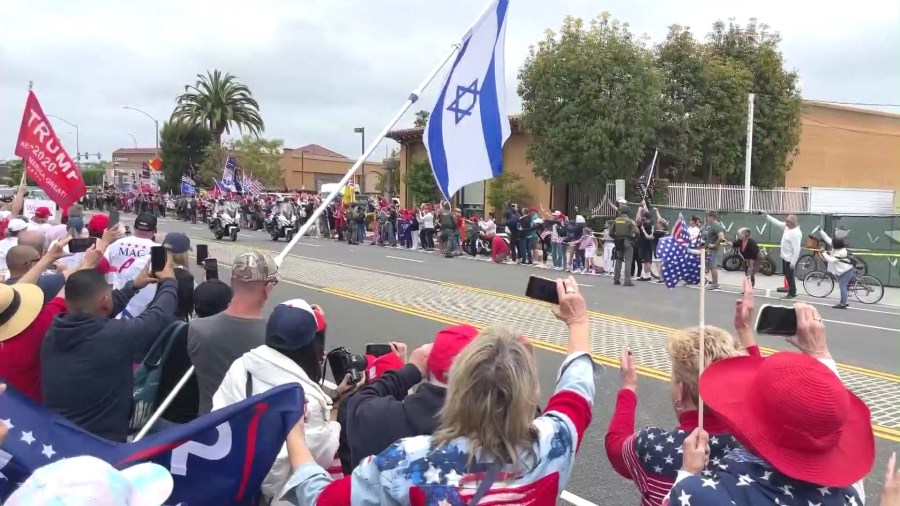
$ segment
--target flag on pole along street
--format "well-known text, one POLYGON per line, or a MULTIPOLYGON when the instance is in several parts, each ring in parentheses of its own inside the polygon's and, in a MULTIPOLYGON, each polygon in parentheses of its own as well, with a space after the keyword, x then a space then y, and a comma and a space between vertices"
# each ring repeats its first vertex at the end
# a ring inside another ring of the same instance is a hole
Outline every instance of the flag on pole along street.
POLYGON ((503 145, 510 135, 510 126, 506 110, 505 66, 504 59, 506 17, 509 0, 495 0, 492 5, 465 36, 425 128, 424 141, 435 178, 442 193, 448 199, 460 188, 468 184, 500 176, 503 169, 503 145))
POLYGON ((196 186, 196 182, 195 181, 191 176, 187 175, 183 175, 181 180, 183 181, 181 182, 185 182, 192 186, 196 186))
POLYGON ((649 203, 651 204, 653 187, 654 174, 658 180, 658 174, 653 173, 657 161, 658 153, 658 148, 654 154, 653 158, 650 163, 645 169, 637 181, 637 192, 649 203))
POLYGON ((182 176, 181 185, 181 193, 184 195, 194 195, 197 193, 195 184, 193 180, 187 176, 182 176))
POLYGON ((70 156, 62 146, 33 91, 29 91, 14 154, 22 158, 28 177, 35 181, 48 196, 62 208, 66 208, 75 203, 85 192, 85 186, 80 172, 70 156))
POLYGON ((151 176, 151 173, 150 168, 147 162, 142 162, 141 169, 140 178, 143 179, 149 180, 151 176))
POLYGON ((692 251, 697 245, 691 243, 691 239, 682 215, 680 213, 671 236, 660 238, 657 247, 657 255, 661 262, 661 276, 667 287, 672 288, 681 280, 689 284, 700 284, 700 264, 699 255, 692 251))
POLYGON ((134 443, 117 443, 94 436, 59 415, 51 413, 10 387, 0 398, 0 409, 9 433, 0 452, 0 503, 4 500, 39 467, 64 458, 87 455, 99 458, 120 469, 142 462, 154 462, 168 469, 174 479, 174 490, 166 504, 198 505, 217 504, 255 505, 261 483, 269 471, 289 431, 302 415, 303 393, 298 384, 290 384, 277 387, 236 404, 215 411, 186 424, 166 429, 134 443))
POLYGON ((235 184, 235 177, 239 167, 237 161, 233 155, 231 154, 226 156, 225 166, 223 170, 222 183, 224 184, 227 191, 237 191, 235 184))

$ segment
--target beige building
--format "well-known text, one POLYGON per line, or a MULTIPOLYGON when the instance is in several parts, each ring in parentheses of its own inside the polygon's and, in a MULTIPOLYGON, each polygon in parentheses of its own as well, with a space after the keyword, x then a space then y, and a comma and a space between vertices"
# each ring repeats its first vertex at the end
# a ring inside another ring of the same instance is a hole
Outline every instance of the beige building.
MULTIPOLYGON (((895 190, 900 196, 900 115, 848 107, 804 101, 803 106, 799 151, 783 185, 787 187, 839 187, 895 190)), ((518 114, 510 117, 512 134, 504 146, 504 171, 511 171, 520 175, 523 184, 533 196, 532 201, 519 203, 528 206, 543 204, 546 208, 568 209, 567 188, 550 185, 535 177, 524 157, 531 137, 521 129, 518 114)), ((402 176, 414 161, 428 158, 422 141, 423 127, 391 131, 388 137, 400 143, 401 203, 407 207, 415 204, 408 198, 402 176)), ((486 208, 485 181, 465 187, 456 197, 457 205, 486 208)))
POLYGON ((112 155, 112 162, 106 165, 106 181, 115 183, 117 187, 121 188, 123 183, 129 184, 140 180, 142 164, 147 163, 154 157, 157 151, 153 146, 146 148, 121 148, 114 151, 112 155))
MULTIPOLYGON (((280 163, 282 171, 283 179, 288 189, 303 191, 319 191, 322 184, 337 183, 357 161, 323 147, 315 144, 311 144, 298 148, 285 148, 280 163)), ((365 173, 365 183, 362 187, 366 193, 373 193, 379 180, 377 174, 382 173, 382 163, 367 161, 354 177, 354 183, 359 186, 365 173)))

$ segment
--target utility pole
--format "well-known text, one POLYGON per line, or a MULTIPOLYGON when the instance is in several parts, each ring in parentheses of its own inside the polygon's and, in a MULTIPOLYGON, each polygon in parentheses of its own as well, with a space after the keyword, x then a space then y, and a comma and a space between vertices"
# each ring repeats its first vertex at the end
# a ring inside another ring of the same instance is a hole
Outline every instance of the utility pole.
POLYGON ((754 105, 755 93, 748 93, 748 109, 747 136, 745 158, 745 170, 744 193, 744 211, 751 211, 751 168, 752 152, 753 132, 754 110, 754 105))
MULTIPOLYGON (((365 160, 363 160, 361 168, 361 175, 360 190, 361 194, 365 194, 366 190, 365 187, 366 183, 365 168, 365 160)), ((361 133, 361 152, 365 154, 366 143, 365 142, 365 127, 358 127, 354 129, 355 133, 361 133)))

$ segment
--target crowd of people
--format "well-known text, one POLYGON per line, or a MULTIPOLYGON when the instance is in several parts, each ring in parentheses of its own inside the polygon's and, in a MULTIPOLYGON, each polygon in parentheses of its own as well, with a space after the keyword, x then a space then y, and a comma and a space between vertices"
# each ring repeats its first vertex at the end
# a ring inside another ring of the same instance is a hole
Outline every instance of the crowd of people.
MULTIPOLYGON (((328 344, 325 308, 301 299, 281 301, 266 315, 280 276, 271 256, 251 249, 234 257, 230 276, 224 280, 210 272, 198 283, 190 271, 191 239, 180 233, 159 234, 153 212, 139 213, 128 230, 99 212, 86 221, 80 205, 67 210, 67 223, 40 229, 20 215, 21 201, 17 198, 0 213, 0 231, 12 245, 6 251, 7 279, 0 287, 0 376, 4 384, 90 432, 111 441, 125 442, 141 428, 135 425, 134 369, 173 321, 187 322, 187 331, 164 362, 159 397, 167 395, 190 366, 196 371, 152 430, 163 431, 281 385, 302 384, 305 413, 291 431, 260 488, 260 505, 406 504, 554 504, 567 485, 594 413, 596 381, 609 381, 594 372, 586 303, 573 276, 556 280, 559 303, 551 308, 566 335, 567 351, 548 401, 541 403, 536 353, 530 341, 512 326, 496 325, 480 330, 466 324, 440 330, 429 343, 412 349, 402 342, 389 342, 390 353, 366 357, 366 371, 357 382, 348 374, 332 389, 324 381, 328 344), (165 267, 151 272, 149 248, 162 244, 169 250, 165 267), (85 253, 68 253, 69 242, 85 235, 97 240, 85 253)), ((670 405, 678 425, 636 428, 638 379, 633 351, 621 350, 621 382, 605 437, 606 456, 616 473, 634 484, 642 505, 865 505, 864 478, 874 470, 875 442, 868 407, 840 381, 821 317, 813 306, 796 303, 797 334, 787 339, 797 349, 761 357, 751 322, 755 308, 750 276, 735 307, 733 332, 711 326, 675 331, 661 345, 671 360, 670 405)), ((90 456, 57 461, 35 472, 5 503, 13 505, 79 504, 70 481, 59 478, 77 467, 97 491, 94 504, 163 504, 167 498, 143 489, 129 468, 121 472, 90 456)), ((562 271, 564 216, 539 210, 520 213, 511 205, 506 210, 521 228, 492 232, 511 236, 519 258, 528 263, 533 217, 551 224, 550 258, 562 271)), ((608 228, 613 238, 632 232, 654 237, 623 208, 608 228)), ((900 505, 900 479, 890 458, 880 504, 900 505)), ((438 237, 451 249, 465 240, 455 238, 448 218, 438 237)), ((435 224, 433 207, 416 210, 426 226, 435 224)), ((435 227, 425 226, 419 234, 429 246, 435 227)), ((401 232, 390 226, 390 203, 386 220, 375 229, 401 232)), ((13 427, 0 422, 0 439, 11 435, 13 427)), ((165 481, 166 469, 141 469, 165 481)), ((707 226, 704 233, 721 240, 719 228, 707 226)), ((572 254, 572 261, 587 265, 587 255, 572 254)), ((455 213, 445 207, 437 220, 455 213)), ((657 214, 657 227, 667 227, 657 214)))

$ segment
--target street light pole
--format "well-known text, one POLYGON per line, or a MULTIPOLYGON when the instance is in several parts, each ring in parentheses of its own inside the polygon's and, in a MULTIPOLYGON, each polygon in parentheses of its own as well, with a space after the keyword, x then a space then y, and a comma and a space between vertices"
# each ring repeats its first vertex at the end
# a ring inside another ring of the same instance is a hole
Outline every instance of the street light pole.
POLYGON ((130 133, 126 134, 131 137, 133 141, 134 145, 134 148, 137 149, 137 143, 136 139, 134 135, 130 133))
MULTIPOLYGON (((360 193, 364 195, 366 191, 365 188, 366 181, 365 168, 365 160, 363 160, 361 168, 361 172, 360 193)), ((361 153, 365 154, 366 143, 365 142, 365 127, 358 127, 354 129, 355 133, 361 133, 361 153)))
POLYGON ((123 109, 127 109, 135 111, 143 114, 153 121, 155 125, 155 136, 156 140, 155 151, 155 158, 159 159, 159 121, 155 118, 143 110, 125 105, 127 106, 122 106, 123 109))
POLYGON ((76 165, 80 165, 80 160, 81 156, 80 149, 80 144, 79 127, 75 124, 64 119, 58 116, 49 114, 46 116, 55 118, 60 120, 75 128, 76 138, 76 165))

